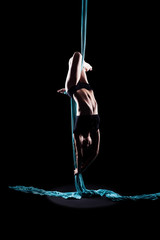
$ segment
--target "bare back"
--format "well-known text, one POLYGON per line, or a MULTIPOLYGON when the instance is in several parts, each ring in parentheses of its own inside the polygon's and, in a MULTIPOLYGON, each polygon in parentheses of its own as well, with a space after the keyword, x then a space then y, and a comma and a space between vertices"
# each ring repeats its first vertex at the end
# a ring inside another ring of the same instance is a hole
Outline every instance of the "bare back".
POLYGON ((94 94, 93 90, 88 90, 84 88, 80 89, 73 95, 75 102, 76 100, 77 106, 77 116, 82 115, 94 115, 98 114, 98 105, 96 100, 94 94))

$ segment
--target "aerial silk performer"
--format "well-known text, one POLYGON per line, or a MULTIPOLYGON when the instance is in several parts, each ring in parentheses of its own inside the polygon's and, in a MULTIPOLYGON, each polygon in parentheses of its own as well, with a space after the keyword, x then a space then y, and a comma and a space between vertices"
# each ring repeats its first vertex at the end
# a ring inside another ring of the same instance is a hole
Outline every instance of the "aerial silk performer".
POLYGON ((92 66, 83 60, 82 56, 80 52, 75 52, 69 61, 69 68, 65 84, 65 88, 58 90, 59 93, 66 93, 70 96, 71 100, 72 126, 72 132, 73 154, 74 166, 75 184, 77 191, 82 194, 88 193, 84 185, 82 174, 87 168, 96 158, 99 152, 100 140, 100 129, 99 131, 100 118, 98 114, 98 105, 94 95, 94 92, 89 83, 87 77, 86 72, 90 71, 92 70, 92 66), (82 67, 82 60, 84 65, 82 67))
POLYGON ((100 118, 98 112, 98 105, 94 95, 94 92, 88 81, 86 72, 92 71, 92 66, 84 60, 85 58, 86 39, 87 17, 87 12, 88 0, 82 0, 81 25, 81 53, 76 51, 69 60, 68 65, 68 71, 64 88, 57 91, 60 93, 65 94, 70 97, 71 109, 71 122, 72 142, 73 152, 74 170, 75 184, 76 192, 68 192, 50 191, 37 188, 33 187, 17 186, 10 186, 10 188, 21 192, 30 193, 54 197, 61 197, 65 199, 80 199, 84 197, 93 197, 97 196, 102 197, 104 196, 109 199, 113 201, 131 200, 135 200, 146 199, 155 200, 160 198, 160 193, 146 194, 130 196, 122 196, 117 193, 110 190, 105 189, 91 190, 86 188, 84 183, 82 174, 88 167, 96 158, 99 152, 100 140, 100 118))

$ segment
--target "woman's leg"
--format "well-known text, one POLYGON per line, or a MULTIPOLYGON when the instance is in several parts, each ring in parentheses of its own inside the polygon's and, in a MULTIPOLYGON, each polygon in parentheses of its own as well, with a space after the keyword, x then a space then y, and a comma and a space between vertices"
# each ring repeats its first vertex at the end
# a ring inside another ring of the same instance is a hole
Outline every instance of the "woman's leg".
POLYGON ((88 83, 88 81, 87 77, 86 72, 91 71, 92 71, 92 66, 84 61, 83 64, 83 68, 81 69, 81 73, 79 81, 82 82, 88 83))
POLYGON ((82 56, 79 52, 75 52, 72 58, 70 58, 69 63, 69 68, 66 80, 65 87, 66 91, 73 86, 78 84, 79 81, 88 83, 87 77, 86 74, 87 71, 91 71, 92 69, 91 65, 87 63, 84 61, 83 65, 83 69, 81 66, 82 62, 82 56))
POLYGON ((75 52, 73 55, 73 56, 69 61, 69 67, 66 79, 65 86, 66 91, 68 91, 68 89, 69 89, 73 86, 77 84, 80 79, 81 73, 81 68, 82 56, 79 52, 75 52))

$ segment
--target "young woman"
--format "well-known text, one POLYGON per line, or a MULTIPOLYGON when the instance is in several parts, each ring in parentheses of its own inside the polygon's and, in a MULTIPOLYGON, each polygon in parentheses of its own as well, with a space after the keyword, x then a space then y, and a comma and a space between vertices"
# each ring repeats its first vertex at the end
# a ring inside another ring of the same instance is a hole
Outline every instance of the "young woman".
POLYGON ((100 119, 98 113, 98 105, 94 95, 93 89, 91 87, 87 79, 86 72, 92 70, 92 66, 84 61, 83 68, 81 67, 82 63, 82 56, 79 52, 75 52, 69 61, 69 67, 67 76, 65 84, 65 88, 59 90, 56 92, 63 93, 67 92, 68 95, 76 101, 77 107, 76 121, 74 129, 74 140, 75 146, 77 167, 74 171, 74 175, 84 171, 96 158, 99 152, 100 140, 100 132, 99 127, 100 119))

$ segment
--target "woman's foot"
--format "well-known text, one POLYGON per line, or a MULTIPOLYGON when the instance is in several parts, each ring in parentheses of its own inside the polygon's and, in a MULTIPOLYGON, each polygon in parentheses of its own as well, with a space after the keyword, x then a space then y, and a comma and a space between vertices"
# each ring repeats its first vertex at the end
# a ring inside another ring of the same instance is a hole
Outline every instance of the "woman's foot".
POLYGON ((64 88, 57 90, 58 93, 65 94, 66 91, 65 88, 64 88))
POLYGON ((87 72, 88 71, 92 71, 92 66, 88 63, 84 61, 83 66, 84 70, 87 72))

